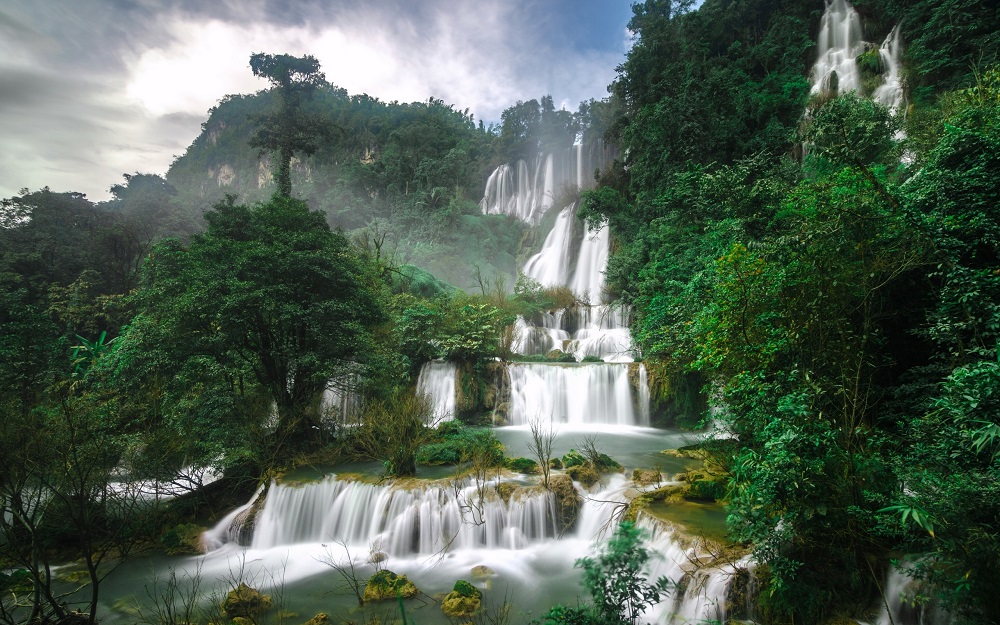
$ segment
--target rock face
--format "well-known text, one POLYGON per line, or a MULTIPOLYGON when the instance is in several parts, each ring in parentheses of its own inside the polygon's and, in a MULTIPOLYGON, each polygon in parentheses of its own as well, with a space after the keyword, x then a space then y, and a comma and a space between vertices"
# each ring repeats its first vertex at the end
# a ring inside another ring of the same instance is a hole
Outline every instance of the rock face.
POLYGON ((389 570, 381 570, 371 577, 365 587, 363 598, 364 602, 394 600, 399 596, 406 599, 416 596, 419 592, 415 585, 404 576, 400 576, 389 570))
POLYGON ((242 582, 238 587, 230 591, 223 602, 222 607, 223 612, 231 619, 244 618, 252 620, 271 609, 273 604, 270 596, 261 593, 242 582))
POLYGON ((555 496, 556 521, 561 533, 565 532, 575 525, 583 502, 576 490, 570 477, 566 475, 552 475, 549 481, 549 487, 555 496))
POLYGON ((258 514, 262 511, 270 488, 269 482, 260 492, 250 506, 234 518, 230 525, 229 535, 239 544, 245 546, 251 544, 256 524, 258 514))
POLYGON ((453 590, 442 601, 441 606, 443 613, 451 619, 473 617, 481 608, 482 598, 481 591, 470 583, 464 580, 457 580, 453 590))

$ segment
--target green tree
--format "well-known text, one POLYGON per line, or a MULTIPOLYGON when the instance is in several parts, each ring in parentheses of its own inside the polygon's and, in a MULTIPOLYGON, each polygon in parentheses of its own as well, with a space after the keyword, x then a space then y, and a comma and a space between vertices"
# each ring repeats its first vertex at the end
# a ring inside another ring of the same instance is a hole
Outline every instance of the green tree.
POLYGON ((317 89, 326 86, 325 76, 320 70, 319 62, 313 56, 295 57, 286 54, 276 55, 255 52, 250 59, 250 66, 255 76, 266 78, 276 88, 279 110, 261 115, 256 119, 258 130, 251 140, 250 146, 274 153, 277 159, 276 172, 277 193, 288 198, 291 194, 291 160, 296 152, 311 156, 332 133, 332 125, 328 119, 320 115, 306 111, 302 106, 317 89))
POLYGON ((186 246, 169 241, 156 247, 144 269, 144 283, 136 298, 142 320, 128 330, 118 352, 122 369, 139 373, 150 370, 141 363, 174 360, 173 371, 191 366, 222 380, 236 393, 246 385, 256 383, 275 404, 278 416, 276 446, 285 440, 316 441, 320 426, 319 398, 332 379, 360 371, 373 352, 372 333, 387 318, 383 308, 382 285, 371 265, 350 246, 343 234, 330 230, 322 214, 310 211, 303 202, 276 195, 270 202, 253 206, 236 205, 231 198, 206 215, 209 229, 186 246))
POLYGON ((576 566, 584 571, 584 585, 590 595, 592 603, 588 606, 579 608, 553 607, 543 618, 542 625, 636 625, 644 611, 658 603, 662 594, 669 588, 670 582, 665 576, 651 583, 647 578, 645 569, 652 555, 643 542, 643 531, 630 522, 622 522, 617 528, 609 541, 594 558, 588 557, 577 560, 576 566))

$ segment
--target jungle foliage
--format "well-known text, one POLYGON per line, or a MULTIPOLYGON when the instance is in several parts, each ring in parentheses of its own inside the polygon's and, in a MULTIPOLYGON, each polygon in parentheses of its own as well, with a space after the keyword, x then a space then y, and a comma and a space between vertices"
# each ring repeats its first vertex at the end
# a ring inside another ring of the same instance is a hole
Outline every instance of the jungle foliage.
POLYGON ((1000 189, 995 160, 998 115, 997 10, 960 2, 858 2, 869 40, 880 41, 902 15, 910 106, 898 115, 855 94, 808 99, 807 75, 822 3, 705 1, 695 12, 687 2, 650 0, 634 6, 635 43, 611 88, 621 115, 607 136, 626 156, 615 171, 603 172, 604 186, 585 195, 583 216, 610 224, 619 241, 607 273, 615 292, 634 307, 633 335, 644 357, 676 372, 703 376, 721 411, 714 416, 739 443, 726 461, 731 468, 728 497, 730 534, 753 548, 762 584, 755 621, 817 623, 840 611, 860 613, 877 598, 888 561, 906 552, 930 554, 908 568, 928 585, 917 594, 940 601, 967 622, 988 623, 998 607, 987 587, 996 583, 996 489, 1000 479, 993 383, 998 355, 996 197, 1000 189))

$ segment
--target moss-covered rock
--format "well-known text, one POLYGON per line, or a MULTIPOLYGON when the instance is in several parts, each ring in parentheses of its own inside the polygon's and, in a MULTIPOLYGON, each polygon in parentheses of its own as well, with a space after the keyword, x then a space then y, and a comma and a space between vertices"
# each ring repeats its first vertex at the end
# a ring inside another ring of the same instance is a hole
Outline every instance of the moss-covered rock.
POLYGON ((574 525, 578 517, 583 502, 576 490, 569 476, 565 475, 552 475, 549 481, 549 488, 555 496, 556 521, 560 531, 566 531, 574 525))
POLYGON ((412 598, 420 592, 405 576, 400 576, 389 570, 382 570, 374 574, 368 581, 364 589, 363 598, 364 602, 393 600, 400 596, 405 599, 412 598))
POLYGON ((307 621, 304 625, 327 625, 331 622, 329 616, 325 613, 319 613, 307 621))
POLYGON ((501 482, 496 485, 495 489, 500 499, 505 502, 509 502, 513 494, 517 489, 517 485, 509 482, 501 482))
POLYGON ((478 565, 471 568, 471 575, 477 579, 486 579, 496 577, 497 573, 492 569, 485 565, 478 565))
POLYGON ((180 524, 164 531, 160 539, 166 554, 171 555, 195 555, 203 552, 201 541, 201 536, 206 529, 203 525, 191 524, 180 524))
POLYGON ((568 363, 573 363, 577 362, 573 354, 567 353, 559 349, 555 349, 547 353, 545 357, 547 361, 551 362, 568 363))
POLYGON ((229 619, 244 618, 253 619, 271 609, 273 604, 270 596, 262 593, 244 583, 240 583, 237 587, 228 593, 222 604, 222 610, 229 619))
POLYGON ((634 484, 646 486, 654 484, 658 484, 663 480, 661 472, 657 469, 641 469, 637 468, 633 470, 631 478, 634 484))
POLYGON ((474 616, 481 609, 482 595, 478 588, 464 580, 457 580, 452 592, 445 596, 441 604, 442 611, 450 618, 466 618, 474 616))
POLYGON ((581 483, 584 487, 589 488, 600 481, 600 475, 596 469, 589 464, 577 465, 568 467, 566 472, 573 480, 581 483))

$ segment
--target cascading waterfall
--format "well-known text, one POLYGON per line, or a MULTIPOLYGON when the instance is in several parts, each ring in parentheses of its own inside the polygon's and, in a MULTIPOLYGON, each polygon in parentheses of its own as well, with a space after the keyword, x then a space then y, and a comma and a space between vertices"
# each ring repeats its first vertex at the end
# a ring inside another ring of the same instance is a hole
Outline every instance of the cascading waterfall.
POLYGON ((579 223, 575 216, 576 203, 562 209, 558 215, 540 250, 526 262, 523 273, 546 287, 566 286, 582 301, 595 304, 600 302, 604 285, 604 274, 610 250, 610 233, 606 224, 595 230, 586 226, 582 241, 575 246, 574 227, 579 223))
POLYGON ((568 286, 570 282, 572 263, 570 251, 573 240, 574 210, 576 205, 571 205, 561 210, 552 229, 548 234, 540 251, 529 259, 524 266, 523 273, 527 276, 537 281, 544 286, 568 286))
MULTIPOLYGON (((861 75, 856 60, 858 56, 874 46, 864 40, 860 17, 851 4, 844 0, 830 0, 822 17, 817 43, 819 55, 810 73, 812 95, 825 94, 839 95, 858 90, 861 85, 861 75)), ((872 95, 872 99, 888 107, 894 112, 903 111, 904 95, 900 70, 902 50, 901 30, 897 24, 888 35, 878 50, 882 73, 882 84, 876 88, 872 95)))
POLYGON ((455 387, 457 371, 456 367, 453 363, 434 361, 423 364, 419 374, 417 384, 417 394, 427 397, 430 402, 432 411, 432 422, 441 422, 454 419, 455 409, 455 387))
POLYGON ((552 207, 558 195, 566 191, 586 190, 594 186, 593 175, 596 169, 607 167, 615 154, 599 140, 585 146, 578 144, 564 150, 541 155, 531 163, 521 160, 515 163, 500 165, 488 178, 483 198, 480 203, 483 214, 500 214, 513 216, 531 225, 537 225, 548 209, 552 207))
MULTIPOLYGON (((328 476, 319 482, 303 485, 271 484, 264 507, 257 516, 249 546, 258 551, 287 545, 336 542, 367 551, 372 547, 393 557, 430 556, 446 550, 487 549, 518 549, 557 538, 553 494, 541 489, 535 489, 504 502, 489 487, 481 500, 474 484, 456 489, 434 485, 413 489, 338 480, 335 476, 328 476)), ((216 543, 239 542, 242 536, 227 517, 214 532, 216 543)))
POLYGON ((545 355, 554 349, 573 354, 579 361, 588 356, 600 358, 608 362, 631 362, 631 337, 628 328, 628 309, 621 307, 604 305, 600 306, 584 306, 543 312, 532 318, 533 325, 520 318, 518 322, 518 340, 514 347, 515 352, 524 355, 545 355))
POLYGON ((857 89, 861 82, 859 70, 855 58, 865 50, 865 44, 860 19, 853 7, 845 0, 833 0, 827 4, 826 10, 822 16, 818 41, 818 58, 812 70, 811 83, 811 94, 827 93, 843 94, 857 89))
POLYGON ((904 96, 900 72, 900 62, 902 51, 902 44, 900 28, 896 25, 879 48, 879 53, 883 71, 883 84, 876 89, 872 96, 874 100, 886 106, 895 113, 903 110, 904 96))
MULTIPOLYGON (((472 560, 498 569, 519 561, 519 574, 533 577, 545 574, 532 566, 556 566, 559 571, 569 570, 576 559, 590 554, 595 540, 605 539, 616 505, 625 503, 632 484, 621 475, 608 476, 606 484, 584 501, 573 528, 561 535, 557 529, 555 496, 539 487, 518 488, 507 503, 496 496, 491 482, 481 492, 473 482, 456 488, 430 484, 416 489, 338 479, 331 475, 319 481, 302 485, 272 483, 254 522, 251 536, 233 520, 255 505, 251 502, 230 514, 205 535, 208 548, 221 551, 226 544, 247 544, 246 557, 258 560, 276 552, 323 553, 322 549, 336 544, 356 554, 381 553, 398 567, 417 558, 433 558, 433 566, 456 570, 447 576, 461 576, 472 560), (559 544, 555 561, 548 561, 540 555, 550 550, 554 540, 559 544)), ((640 517, 639 525, 648 533, 650 551, 658 555, 649 563, 649 578, 665 575, 674 582, 664 601, 646 614, 657 622, 687 622, 724 617, 728 584, 733 567, 698 568, 700 555, 690 540, 651 518, 640 517)), ((308 576, 323 571, 307 559, 299 564, 308 576)), ((294 578, 304 574, 297 570, 288 572, 294 578)), ((216 568, 229 565, 213 563, 216 568)))
POLYGON ((665 577, 671 581, 666 599, 649 610, 648 616, 654 617, 656 622, 667 623, 726 622, 729 590, 738 568, 749 566, 746 561, 706 566, 713 558, 702 550, 690 538, 680 537, 675 528, 668 526, 647 515, 641 514, 636 525, 648 533, 650 550, 656 554, 649 567, 649 579, 665 577))
POLYGON ((636 392, 629 381, 629 364, 600 364, 560 365, 536 363, 512 363, 508 368, 511 392, 508 419, 510 425, 525 425, 536 419, 549 420, 554 424, 591 425, 649 426, 648 391, 636 392))

